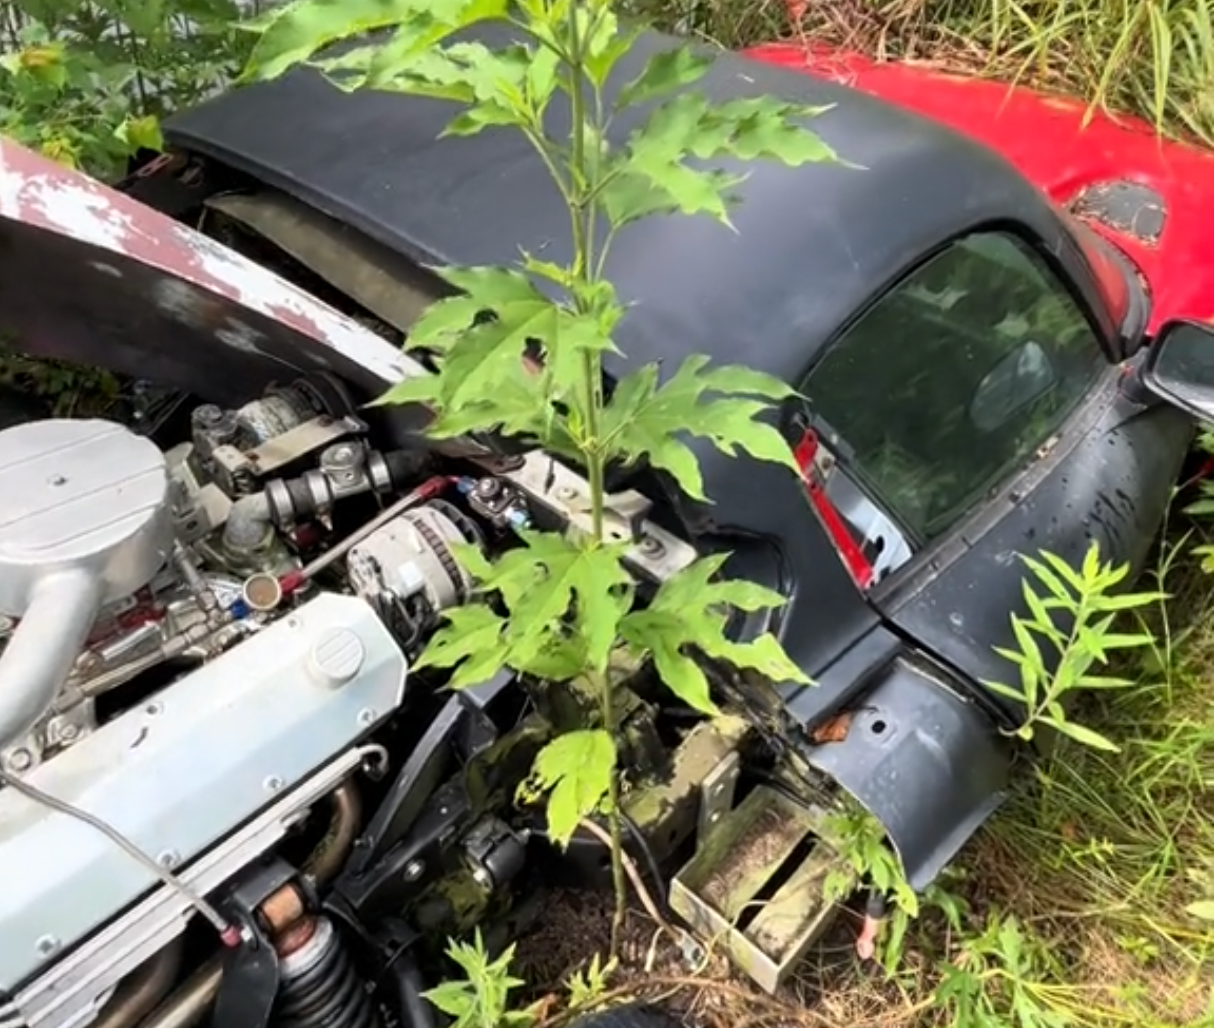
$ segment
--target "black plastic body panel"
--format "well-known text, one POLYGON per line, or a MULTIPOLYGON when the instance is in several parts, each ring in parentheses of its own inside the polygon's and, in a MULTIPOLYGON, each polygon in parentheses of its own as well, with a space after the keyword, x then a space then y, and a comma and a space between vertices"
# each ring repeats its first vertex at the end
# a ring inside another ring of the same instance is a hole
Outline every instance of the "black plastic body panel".
MULTIPOLYGON (((982 681, 1015 681, 1016 668, 995 653, 995 647, 1014 647, 1010 615, 1028 613, 1022 592, 1027 571, 1019 557, 1051 552, 1076 567, 1095 541, 1103 559, 1141 571, 1153 547, 1193 437, 1193 422, 1186 414, 1159 402, 1144 406, 1126 397, 1115 383, 1108 382, 1090 421, 1075 428, 1074 438, 1059 440, 1057 452, 1044 458, 1018 482, 1014 482, 978 521, 964 528, 945 553, 903 579, 877 601, 896 629, 976 685, 982 681)), ((1023 715, 1013 702, 987 692, 987 701, 997 705, 1011 721, 1023 715)))
POLYGON ((909 884, 917 890, 926 889, 1003 801, 1013 754, 1011 742, 1000 736, 987 713, 946 685, 948 677, 922 659, 906 653, 881 666, 849 704, 851 718, 844 740, 803 746, 804 754, 816 769, 832 777, 878 819, 901 858, 909 884))

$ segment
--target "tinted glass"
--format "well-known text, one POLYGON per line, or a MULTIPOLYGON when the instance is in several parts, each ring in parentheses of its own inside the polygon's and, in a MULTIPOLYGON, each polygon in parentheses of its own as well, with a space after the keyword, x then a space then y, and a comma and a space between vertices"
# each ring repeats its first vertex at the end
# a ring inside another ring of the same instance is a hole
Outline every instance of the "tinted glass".
POLYGON ((982 233, 957 242, 899 283, 860 318, 814 367, 803 386, 812 417, 836 440, 842 461, 911 532, 924 539, 938 534, 967 512, 982 495, 1021 468, 1078 404, 1106 364, 1097 336, 1081 308, 1041 258, 1019 240, 1003 234, 982 233))

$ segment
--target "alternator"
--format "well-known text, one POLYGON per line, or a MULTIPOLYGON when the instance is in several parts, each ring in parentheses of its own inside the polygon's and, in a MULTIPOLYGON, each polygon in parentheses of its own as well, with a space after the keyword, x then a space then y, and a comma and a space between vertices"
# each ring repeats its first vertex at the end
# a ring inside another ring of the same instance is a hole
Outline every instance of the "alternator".
POLYGON ((355 592, 372 604, 407 650, 415 646, 440 612, 465 601, 473 583, 453 554, 451 546, 481 541, 477 525, 449 503, 433 501, 426 505, 404 513, 352 548, 347 563, 350 582, 355 592))

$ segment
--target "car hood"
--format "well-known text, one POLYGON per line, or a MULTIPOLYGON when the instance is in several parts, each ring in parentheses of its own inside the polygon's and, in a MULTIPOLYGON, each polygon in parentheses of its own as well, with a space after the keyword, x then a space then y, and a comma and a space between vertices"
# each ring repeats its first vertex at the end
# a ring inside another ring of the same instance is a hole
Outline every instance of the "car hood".
POLYGON ((775 44, 746 51, 751 58, 847 84, 949 126, 997 150, 1058 205, 1080 217, 1135 263, 1152 295, 1151 333, 1171 319, 1214 320, 1214 201, 1214 152, 1160 138, 1143 120, 1092 111, 1083 102, 909 63, 879 63, 857 54, 791 44, 775 44))
POLYGON ((166 384, 218 403, 239 403, 270 383, 312 372, 331 371, 370 399, 394 382, 423 370, 393 345, 293 285, 212 240, 88 178, 0 136, 0 344, 31 355, 75 361, 166 384))

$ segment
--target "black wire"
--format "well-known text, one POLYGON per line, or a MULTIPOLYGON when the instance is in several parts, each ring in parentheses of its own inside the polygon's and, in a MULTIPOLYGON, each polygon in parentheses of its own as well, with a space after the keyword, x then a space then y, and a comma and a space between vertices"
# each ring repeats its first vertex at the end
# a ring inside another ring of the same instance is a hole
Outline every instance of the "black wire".
POLYGON ((656 857, 647 840, 637 824, 627 815, 620 810, 619 815, 621 822, 628 831, 640 850, 656 892, 655 898, 663 915, 668 917, 670 912, 667 888, 656 857))

